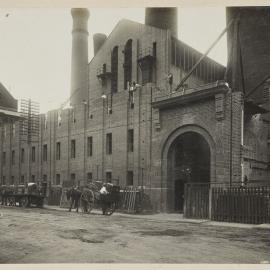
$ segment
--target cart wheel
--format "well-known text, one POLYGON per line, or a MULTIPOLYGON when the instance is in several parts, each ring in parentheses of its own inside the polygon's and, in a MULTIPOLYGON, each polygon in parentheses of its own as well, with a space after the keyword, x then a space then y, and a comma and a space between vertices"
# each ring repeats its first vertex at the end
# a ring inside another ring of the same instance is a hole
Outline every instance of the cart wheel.
POLYGON ((116 208, 116 203, 111 203, 109 207, 106 209, 105 214, 106 215, 110 216, 111 215, 115 212, 116 208))
POLYGON ((15 200, 15 198, 14 197, 10 197, 9 200, 8 205, 11 206, 15 206, 16 205, 15 200))
POLYGON ((27 207, 29 203, 28 197, 22 197, 20 201, 20 205, 23 207, 27 207))
POLYGON ((85 213, 90 213, 92 211, 93 207, 93 202, 87 201, 85 201, 81 200, 80 207, 82 212, 85 213))
POLYGON ((38 209, 39 208, 43 208, 44 204, 44 202, 42 198, 39 198, 37 204, 38 209))

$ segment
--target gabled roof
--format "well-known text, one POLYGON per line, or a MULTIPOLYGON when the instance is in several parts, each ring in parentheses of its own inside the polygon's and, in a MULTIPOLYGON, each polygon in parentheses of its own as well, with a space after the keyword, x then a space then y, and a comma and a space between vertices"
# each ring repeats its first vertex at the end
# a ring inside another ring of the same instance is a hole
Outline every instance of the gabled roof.
POLYGON ((5 108, 7 109, 16 111, 18 107, 17 102, 17 101, 4 86, 0 81, 0 107, 5 108))
MULTIPOLYGON (((136 25, 147 28, 147 27, 152 28, 160 29, 161 30, 166 31, 166 30, 152 26, 146 25, 145 24, 134 21, 127 19, 121 19, 116 25, 110 33, 107 38, 103 45, 101 47, 108 41, 113 34, 113 33, 117 31, 120 26, 124 24, 131 24, 136 25)), ((189 49, 196 53, 197 55, 201 56, 203 53, 186 44, 186 43, 180 40, 173 37, 180 45, 186 48, 184 49, 189 49)), ((207 56, 205 59, 205 61, 210 61, 214 63, 214 64, 219 67, 217 68, 224 69, 224 72, 226 67, 225 67, 221 64, 217 62, 211 58, 207 56)), ((90 61, 91 63, 92 59, 96 56, 93 56, 93 57, 90 61)))

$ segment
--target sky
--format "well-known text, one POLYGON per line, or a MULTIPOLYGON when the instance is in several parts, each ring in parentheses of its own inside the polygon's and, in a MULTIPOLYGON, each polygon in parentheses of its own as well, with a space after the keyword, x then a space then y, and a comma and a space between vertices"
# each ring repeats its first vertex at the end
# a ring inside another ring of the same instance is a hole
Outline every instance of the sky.
MULTIPOLYGON (((68 99, 70 90, 71 50, 71 39, 72 21, 69 8, 56 8, 52 9, 40 8, 31 9, 27 8, 13 9, 8 9, 0 8, 0 81, 10 92, 16 99, 29 98, 40 103, 40 110, 43 114, 49 110, 58 108, 62 103, 68 99)), ((201 52, 205 52, 222 31, 225 27, 225 7, 210 7, 204 8, 200 7, 180 7, 178 10, 178 37, 187 44, 201 52)), ((94 33, 104 33, 109 35, 119 20, 125 18, 142 23, 144 22, 144 8, 89 8, 90 16, 88 24, 89 34, 89 62, 93 56, 93 44, 92 37, 94 33)), ((211 57, 221 64, 226 65, 227 59, 226 34, 209 55, 211 57)))

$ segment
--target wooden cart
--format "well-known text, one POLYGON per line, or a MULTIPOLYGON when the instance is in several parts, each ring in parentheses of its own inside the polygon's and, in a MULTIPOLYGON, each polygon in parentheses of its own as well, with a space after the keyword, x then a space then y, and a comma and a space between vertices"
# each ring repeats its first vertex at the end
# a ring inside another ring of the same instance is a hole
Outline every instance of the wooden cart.
POLYGON ((29 207, 32 206, 39 207, 43 207, 44 201, 44 193, 39 190, 36 183, 29 183, 25 186, 2 186, 1 189, 1 199, 2 205, 11 206, 29 207))
POLYGON ((106 215, 111 215, 114 213, 118 206, 120 201, 120 187, 118 186, 112 185, 108 185, 108 194, 100 194, 99 190, 101 189, 102 183, 95 183, 83 188, 81 197, 80 201, 80 205, 82 212, 86 213, 90 213, 91 212, 93 208, 101 208, 103 214, 106 215))

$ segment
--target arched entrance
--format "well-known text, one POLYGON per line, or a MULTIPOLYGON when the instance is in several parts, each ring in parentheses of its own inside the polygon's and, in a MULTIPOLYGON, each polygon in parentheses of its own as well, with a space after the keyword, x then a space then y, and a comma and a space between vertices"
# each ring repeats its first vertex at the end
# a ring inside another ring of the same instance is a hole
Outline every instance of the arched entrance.
POLYGON ((185 183, 205 183, 210 182, 211 174, 211 152, 209 144, 204 137, 204 136, 199 133, 192 131, 187 131, 177 136, 170 144, 167 154, 167 209, 176 212, 182 212, 184 204, 184 189, 185 183))

